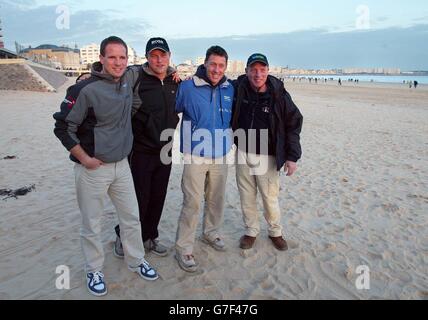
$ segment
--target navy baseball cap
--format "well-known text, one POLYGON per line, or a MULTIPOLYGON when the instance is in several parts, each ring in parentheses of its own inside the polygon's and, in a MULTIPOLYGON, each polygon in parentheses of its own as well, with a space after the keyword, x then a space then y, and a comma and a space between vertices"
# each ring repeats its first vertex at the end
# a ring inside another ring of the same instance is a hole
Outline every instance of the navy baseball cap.
POLYGON ((269 66, 268 60, 267 59, 265 55, 259 53, 255 53, 250 56, 247 61, 247 67, 248 67, 257 62, 261 63, 267 66, 269 66))
POLYGON ((152 38, 148 40, 146 47, 146 55, 150 53, 152 51, 157 49, 161 50, 165 52, 170 52, 169 46, 168 45, 165 39, 157 37, 156 38, 152 38))

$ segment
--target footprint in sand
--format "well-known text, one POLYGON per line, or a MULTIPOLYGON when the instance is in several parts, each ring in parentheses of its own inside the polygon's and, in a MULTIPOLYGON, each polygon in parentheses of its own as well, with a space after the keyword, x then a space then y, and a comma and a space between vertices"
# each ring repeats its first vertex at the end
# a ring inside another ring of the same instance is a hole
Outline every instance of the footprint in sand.
POLYGON ((352 268, 353 267, 348 267, 346 271, 344 273, 345 278, 350 281, 352 281, 354 277, 354 272, 352 268))
POLYGON ((287 240, 288 248, 292 250, 299 248, 299 243, 293 240, 287 240))
POLYGON ((271 276, 268 276, 268 278, 262 282, 261 281, 260 286, 263 290, 268 291, 270 291, 274 289, 275 289, 275 285, 273 281, 272 280, 271 276))
POLYGON ((370 259, 377 260, 382 260, 383 258, 381 254, 373 252, 368 252, 368 255, 370 259))
POLYGON ((331 251, 335 251, 337 249, 337 245, 333 243, 329 244, 328 244, 325 246, 325 250, 331 251))
POLYGON ((397 205, 393 204, 383 204, 382 207, 385 211, 394 213, 400 210, 400 209, 397 205))
POLYGON ((278 257, 275 255, 276 256, 271 256, 267 258, 267 265, 269 268, 273 268, 277 265, 278 261, 278 257))
POLYGON ((411 275, 409 273, 405 272, 398 272, 393 276, 403 282, 407 283, 411 283, 413 279, 411 275))
POLYGON ((256 254, 256 250, 254 249, 249 249, 247 250, 240 250, 240 256, 244 258, 248 258, 252 257, 256 254))

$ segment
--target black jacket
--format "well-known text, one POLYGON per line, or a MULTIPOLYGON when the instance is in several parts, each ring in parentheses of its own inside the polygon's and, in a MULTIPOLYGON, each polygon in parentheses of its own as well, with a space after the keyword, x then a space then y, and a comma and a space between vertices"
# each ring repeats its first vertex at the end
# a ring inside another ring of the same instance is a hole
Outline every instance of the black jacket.
MULTIPOLYGON (((300 142, 300 135, 303 121, 303 117, 299 110, 292 100, 290 94, 285 90, 283 82, 272 76, 268 76, 267 85, 273 98, 273 109, 269 116, 272 144, 275 148, 275 152, 278 172, 283 167, 286 161, 291 161, 296 162, 301 158, 302 152, 300 142)), ((247 76, 243 75, 234 83, 235 87, 235 93, 232 126, 233 130, 239 129, 239 123, 238 121, 240 112, 246 112, 241 107, 244 99, 249 100, 253 95, 249 95, 250 85, 247 76)))
POLYGON ((175 111, 176 97, 178 84, 174 82, 172 74, 176 71, 169 67, 167 77, 162 81, 152 74, 147 64, 141 66, 139 79, 134 89, 134 95, 132 124, 134 136, 134 142, 133 151, 141 152, 151 154, 159 154, 161 150, 169 141, 160 141, 162 131, 166 129, 171 129, 175 130, 179 120, 178 116, 175 111))

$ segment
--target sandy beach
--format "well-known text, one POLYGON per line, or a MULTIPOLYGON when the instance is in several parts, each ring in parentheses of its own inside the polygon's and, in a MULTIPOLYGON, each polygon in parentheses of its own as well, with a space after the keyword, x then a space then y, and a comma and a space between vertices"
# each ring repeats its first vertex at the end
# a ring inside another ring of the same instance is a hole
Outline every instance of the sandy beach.
MULTIPOLYGON (((172 249, 168 257, 163 258, 148 254, 147 258, 159 271, 160 279, 154 282, 145 281, 129 271, 124 262, 113 255, 112 248, 115 237, 113 227, 118 222, 113 206, 106 201, 102 238, 106 256, 104 272, 109 292, 103 299, 235 299, 239 300, 256 299, 428 299, 428 86, 420 86, 416 90, 400 85, 362 83, 358 84, 314 84, 286 82, 286 87, 304 116, 302 139, 303 156, 297 174, 291 178, 282 175, 280 200, 283 224, 290 249, 285 252, 276 251, 268 238, 267 228, 260 209, 262 232, 253 249, 246 251, 240 250, 238 241, 244 231, 234 168, 230 168, 226 194, 225 217, 223 232, 228 252, 218 252, 197 240, 194 253, 201 266, 199 273, 193 275, 182 271, 175 260, 173 247, 182 200, 181 183, 182 166, 174 164, 165 207, 160 225, 160 240, 172 249), (368 266, 370 270, 370 290, 360 290, 356 288, 357 266, 368 266)), ((72 79, 55 93, 12 91, 0 91, 0 189, 15 189, 35 184, 35 191, 17 199, 0 200, 0 299, 98 299, 88 293, 84 282, 83 261, 79 238, 80 216, 75 194, 73 167, 66 151, 54 135, 52 114, 58 110, 72 79), (57 277, 56 268, 61 265, 69 266, 72 286, 68 290, 58 290, 55 285, 57 277), (7 156, 17 156, 15 160, 2 160, 7 156)))

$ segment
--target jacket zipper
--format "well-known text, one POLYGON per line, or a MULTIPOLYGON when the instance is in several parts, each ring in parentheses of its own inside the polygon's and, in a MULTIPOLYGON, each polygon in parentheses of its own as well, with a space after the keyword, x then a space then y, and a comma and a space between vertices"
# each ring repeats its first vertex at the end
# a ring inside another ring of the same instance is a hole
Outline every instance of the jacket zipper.
POLYGON ((169 124, 168 121, 168 105, 166 96, 165 92, 165 88, 164 81, 160 79, 162 88, 162 93, 164 101, 165 108, 164 109, 165 115, 164 113, 165 120, 165 124, 167 128, 169 124))
POLYGON ((214 87, 212 90, 212 100, 214 108, 213 106, 212 110, 213 110, 212 130, 214 133, 216 118, 216 92, 214 87))
POLYGON ((255 110, 257 105, 258 107, 259 101, 259 95, 257 94, 256 104, 253 105, 252 112, 252 118, 251 122, 250 129, 253 129, 254 122, 255 116, 255 110))

